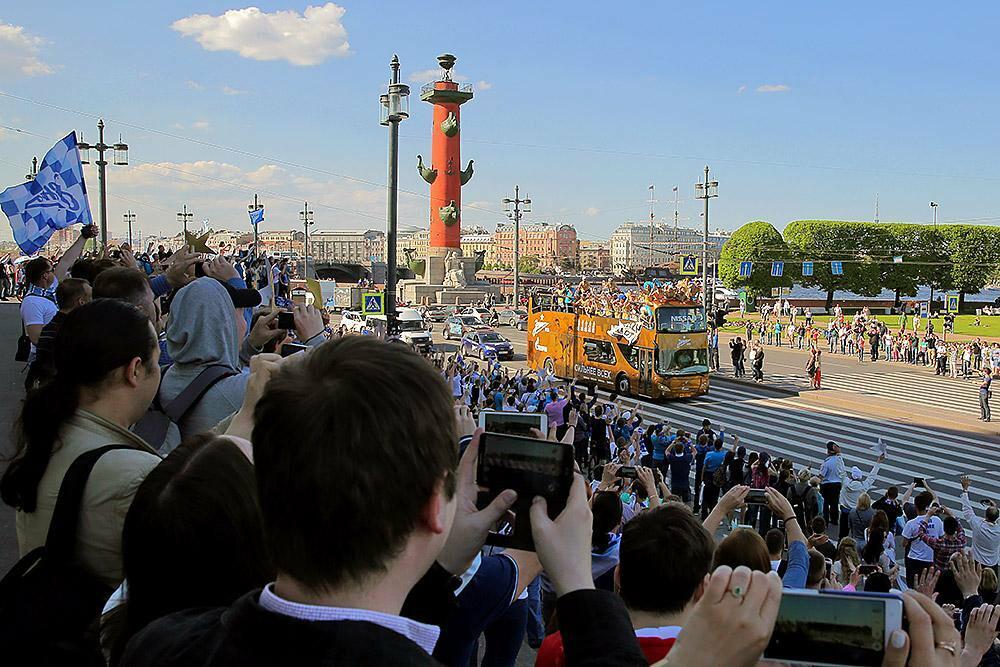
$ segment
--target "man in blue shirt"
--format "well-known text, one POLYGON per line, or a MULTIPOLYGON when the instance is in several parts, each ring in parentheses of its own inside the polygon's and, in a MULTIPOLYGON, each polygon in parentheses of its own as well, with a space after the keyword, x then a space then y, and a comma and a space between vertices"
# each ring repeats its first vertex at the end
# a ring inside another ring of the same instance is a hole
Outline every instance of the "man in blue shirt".
POLYGON ((701 518, 705 519, 718 502, 721 487, 715 483, 715 473, 725 464, 726 453, 723 449, 724 431, 720 431, 719 436, 713 444, 712 450, 704 453, 703 478, 704 483, 701 507, 701 518))
POLYGON ((842 481, 845 474, 845 467, 839 446, 830 440, 827 444, 827 457, 822 464, 820 470, 821 483, 820 488, 821 494, 824 500, 824 506, 823 510, 824 518, 829 525, 839 525, 840 496, 842 481))

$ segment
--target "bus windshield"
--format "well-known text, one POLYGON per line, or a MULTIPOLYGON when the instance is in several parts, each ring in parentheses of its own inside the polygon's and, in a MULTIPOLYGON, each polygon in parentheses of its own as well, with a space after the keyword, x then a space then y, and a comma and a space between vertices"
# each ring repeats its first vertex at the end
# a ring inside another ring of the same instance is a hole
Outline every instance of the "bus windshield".
POLYGON ((661 307, 656 309, 657 327, 657 333, 682 333, 705 332, 706 326, 703 309, 699 307, 661 307))
POLYGON ((680 350, 663 348, 657 348, 655 369, 657 374, 666 376, 687 375, 708 373, 707 349, 697 349, 685 348, 680 350))
POLYGON ((425 326, 422 320, 397 320, 400 331, 425 331, 425 326))

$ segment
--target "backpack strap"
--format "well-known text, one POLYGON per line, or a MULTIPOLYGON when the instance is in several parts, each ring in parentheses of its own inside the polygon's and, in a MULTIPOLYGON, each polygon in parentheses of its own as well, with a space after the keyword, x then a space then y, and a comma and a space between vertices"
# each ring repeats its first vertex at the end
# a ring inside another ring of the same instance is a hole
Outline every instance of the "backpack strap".
POLYGON ((60 485, 56 503, 45 542, 46 558, 68 561, 72 559, 84 490, 93 467, 102 456, 110 451, 136 448, 126 445, 107 445, 86 452, 77 457, 68 469, 60 485))
POLYGON ((229 367, 221 365, 211 365, 202 370, 196 378, 170 402, 162 407, 163 411, 172 422, 177 423, 196 405, 208 390, 218 382, 225 378, 238 374, 229 367))

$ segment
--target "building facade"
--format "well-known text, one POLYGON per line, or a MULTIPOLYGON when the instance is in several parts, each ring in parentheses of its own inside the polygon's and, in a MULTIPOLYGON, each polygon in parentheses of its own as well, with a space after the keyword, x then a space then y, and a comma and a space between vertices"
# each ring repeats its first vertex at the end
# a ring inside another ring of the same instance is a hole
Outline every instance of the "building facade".
MULTIPOLYGON (((627 222, 616 229, 610 238, 610 258, 612 271, 619 275, 627 272, 640 271, 651 266, 669 266, 677 264, 681 255, 700 255, 702 251, 703 231, 690 228, 676 228, 666 225, 652 225, 652 235, 649 223, 637 223, 627 222)), ((715 261, 723 245, 732 233, 718 230, 709 234, 709 262, 715 261)))
POLYGON ((610 248, 610 242, 606 241, 589 241, 581 240, 579 243, 579 258, 581 270, 603 272, 610 272, 612 267, 610 248))
POLYGON ((373 262, 385 262, 385 235, 382 231, 370 230, 320 230, 310 233, 309 241, 310 257, 314 262, 324 262, 369 265, 373 262))
POLYGON ((396 249, 397 253, 397 261, 400 265, 406 262, 406 250, 410 250, 414 259, 427 258, 429 247, 429 230, 420 230, 407 233, 397 233, 396 249))
POLYGON ((491 266, 496 260, 496 243, 493 234, 480 227, 476 227, 462 234, 460 238, 462 252, 463 256, 472 257, 479 253, 483 253, 484 261, 491 266))
MULTIPOLYGON (((558 266, 568 266, 577 267, 579 263, 579 251, 576 228, 572 225, 543 223, 520 224, 519 252, 522 257, 538 257, 540 269, 553 270, 558 266)), ((498 225, 493 235, 497 264, 508 266, 513 265, 514 243, 514 225, 510 223, 498 225)))

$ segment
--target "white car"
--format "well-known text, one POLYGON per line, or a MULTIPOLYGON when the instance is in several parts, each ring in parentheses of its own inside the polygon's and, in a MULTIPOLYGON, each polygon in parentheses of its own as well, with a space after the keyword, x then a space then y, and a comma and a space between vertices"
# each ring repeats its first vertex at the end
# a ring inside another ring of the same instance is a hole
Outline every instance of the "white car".
POLYGON ((483 307, 470 307, 462 311, 461 315, 472 315, 477 317, 484 322, 489 322, 492 316, 493 312, 491 309, 483 307))
POLYGON ((345 326, 346 330, 353 333, 361 333, 365 325, 365 316, 357 311, 351 311, 343 311, 341 319, 341 324, 345 326))

